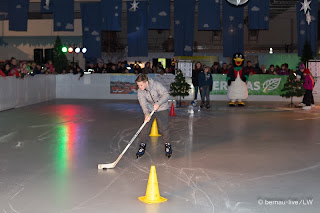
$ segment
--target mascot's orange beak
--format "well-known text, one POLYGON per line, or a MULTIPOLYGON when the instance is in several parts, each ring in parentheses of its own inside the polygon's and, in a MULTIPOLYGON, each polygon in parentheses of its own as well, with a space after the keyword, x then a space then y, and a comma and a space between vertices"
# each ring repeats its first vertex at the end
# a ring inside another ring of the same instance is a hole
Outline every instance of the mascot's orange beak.
POLYGON ((234 58, 234 59, 236 66, 241 66, 241 65, 244 60, 245 59, 239 58, 234 58))

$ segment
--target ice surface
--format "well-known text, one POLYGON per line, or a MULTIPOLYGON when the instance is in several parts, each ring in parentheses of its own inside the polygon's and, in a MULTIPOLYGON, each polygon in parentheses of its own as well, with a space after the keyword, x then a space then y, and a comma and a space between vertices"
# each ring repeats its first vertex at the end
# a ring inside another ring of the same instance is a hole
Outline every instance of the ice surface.
POLYGON ((188 115, 188 108, 175 109, 177 116, 170 118, 170 131, 173 156, 169 159, 165 156, 164 145, 161 138, 151 138, 147 145, 146 154, 137 161, 135 154, 138 148, 139 140, 134 142, 114 169, 98 172, 97 164, 114 162, 142 123, 143 115, 137 101, 69 100, 57 100, 22 108, 1 112, 0 121, 0 212, 49 213, 128 212, 132 213, 191 212, 209 213, 214 212, 232 213, 239 212, 254 213, 317 212, 320 207, 320 150, 319 141, 320 108, 308 112, 287 108, 283 105, 250 103, 245 108, 228 108, 224 102, 218 103, 213 102, 209 110, 195 107, 193 116, 188 115), (144 196, 151 164, 156 166, 161 196, 169 200, 164 203, 151 205, 140 202, 137 197, 144 196), (312 205, 259 205, 258 200, 298 200, 310 198, 314 200, 312 205))

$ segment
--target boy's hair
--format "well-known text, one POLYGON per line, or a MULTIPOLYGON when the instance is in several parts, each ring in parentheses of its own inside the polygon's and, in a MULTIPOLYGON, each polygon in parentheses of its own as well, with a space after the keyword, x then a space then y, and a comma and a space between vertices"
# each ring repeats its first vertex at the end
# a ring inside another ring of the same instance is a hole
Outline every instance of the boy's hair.
POLYGON ((148 80, 148 76, 145 74, 141 74, 136 78, 135 82, 147 82, 148 80))

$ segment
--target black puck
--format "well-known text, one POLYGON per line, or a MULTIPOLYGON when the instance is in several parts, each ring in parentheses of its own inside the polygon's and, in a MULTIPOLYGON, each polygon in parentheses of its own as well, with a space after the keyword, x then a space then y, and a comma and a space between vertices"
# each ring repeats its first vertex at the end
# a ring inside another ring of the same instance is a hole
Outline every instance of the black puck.
POLYGON ((103 168, 103 170, 107 170, 107 168, 103 168))

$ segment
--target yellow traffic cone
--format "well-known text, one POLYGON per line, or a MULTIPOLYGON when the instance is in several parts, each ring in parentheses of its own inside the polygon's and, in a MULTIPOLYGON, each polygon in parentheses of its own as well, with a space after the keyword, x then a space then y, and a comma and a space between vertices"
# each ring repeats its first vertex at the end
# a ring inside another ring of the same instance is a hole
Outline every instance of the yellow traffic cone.
POLYGON ((154 119, 152 126, 151 131, 149 136, 152 136, 156 137, 161 136, 158 132, 157 123, 156 124, 156 119, 154 119))
POLYGON ((150 204, 159 203, 167 201, 167 199, 160 196, 159 190, 158 183, 155 166, 151 166, 148 183, 146 193, 146 195, 138 198, 141 201, 150 204))

